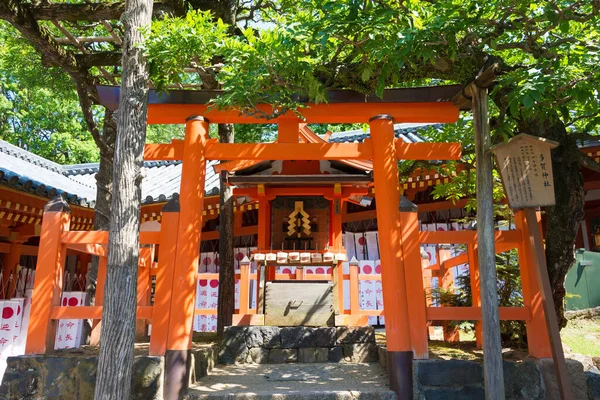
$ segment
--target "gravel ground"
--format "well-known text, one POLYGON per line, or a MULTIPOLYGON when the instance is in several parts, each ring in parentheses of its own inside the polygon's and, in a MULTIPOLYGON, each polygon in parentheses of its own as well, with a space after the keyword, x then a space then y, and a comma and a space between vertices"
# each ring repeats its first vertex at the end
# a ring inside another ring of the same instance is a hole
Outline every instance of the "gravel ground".
POLYGON ((251 364, 220 366, 213 369, 209 376, 203 378, 189 389, 189 393, 200 394, 229 394, 255 392, 281 392, 316 391, 320 390, 329 391, 389 391, 387 378, 379 364, 329 364, 251 364))

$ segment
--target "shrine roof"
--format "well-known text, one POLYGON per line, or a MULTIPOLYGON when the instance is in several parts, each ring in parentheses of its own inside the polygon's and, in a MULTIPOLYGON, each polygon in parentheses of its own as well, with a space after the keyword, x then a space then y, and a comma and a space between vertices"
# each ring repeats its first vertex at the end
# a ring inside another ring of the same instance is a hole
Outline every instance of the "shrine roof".
MULTIPOLYGON (((1 140, 0 141, 0 185, 7 186, 20 191, 50 198, 57 194, 63 194, 70 203, 91 207, 95 206, 96 186, 95 175, 98 171, 99 163, 94 163, 67 165, 61 165, 1 140)), ((181 176, 181 161, 145 161, 146 175, 142 182, 142 200, 143 204, 166 201, 179 191, 181 176)), ((210 160, 207 164, 205 189, 206 195, 214 195, 219 193, 219 178, 212 167, 219 162, 210 160)))
POLYGON ((87 205, 95 199, 95 186, 76 181, 69 178, 63 166, 8 143, 0 140, 0 185, 11 187, 17 190, 48 197, 52 197, 56 194, 63 194, 71 203, 83 205, 87 205))

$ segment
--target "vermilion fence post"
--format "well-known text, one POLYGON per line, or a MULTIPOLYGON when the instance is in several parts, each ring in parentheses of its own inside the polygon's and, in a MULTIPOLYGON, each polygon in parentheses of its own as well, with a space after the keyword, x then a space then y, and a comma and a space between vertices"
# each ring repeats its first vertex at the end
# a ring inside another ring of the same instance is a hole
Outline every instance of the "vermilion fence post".
POLYGON ((395 143, 394 122, 390 116, 382 115, 374 117, 370 122, 373 157, 373 173, 376 192, 378 230, 380 242, 381 275, 385 316, 388 372, 390 379, 390 386, 400 399, 413 398, 412 360, 413 356, 411 343, 405 275, 405 268, 402 250, 402 229, 400 223, 399 209, 401 197, 399 186, 399 175, 395 150, 395 143))
POLYGON ((350 312, 352 316, 356 316, 360 314, 359 295, 359 264, 357 260, 353 258, 349 265, 350 275, 349 289, 350 299, 350 312))
POLYGON ((162 208, 162 214, 160 238, 158 258, 158 267, 156 275, 156 283, 152 319, 152 328, 149 351, 150 355, 164 355, 167 347, 167 340, 170 324, 170 312, 171 304, 174 268, 175 264, 180 205, 177 198, 173 198, 162 208))
POLYGON ((166 377, 165 398, 178 398, 182 396, 189 383, 187 373, 191 355, 192 335, 192 328, 195 309, 195 300, 202 226, 202 215, 204 196, 206 165, 205 151, 207 146, 209 125, 208 121, 201 117, 189 117, 186 122, 180 193, 180 220, 177 233, 177 246, 174 270, 170 316, 170 326, 165 357, 165 371, 166 377))
POLYGON ((62 234, 69 229, 71 209, 61 196, 57 196, 45 205, 44 210, 34 285, 33 291, 29 325, 27 335, 26 354, 44 354, 48 348, 53 349, 56 327, 56 322, 51 319, 52 307, 60 305, 63 278, 63 270, 66 253, 66 246, 62 244, 62 234))
MULTIPOLYGON (((481 307, 480 288, 479 270, 478 259, 476 249, 476 245, 470 243, 467 248, 467 252, 469 264, 470 281, 472 297, 472 307, 481 307)), ((481 349, 483 345, 482 338, 482 330, 480 321, 475 321, 475 328, 476 348, 481 349)))
POLYGON ((239 298, 239 309, 238 313, 243 317, 249 313, 249 296, 250 274, 250 263, 240 262, 239 298))
MULTIPOLYGON (((98 265, 97 280, 95 297, 94 302, 94 306, 103 306, 104 298, 104 292, 106 280, 106 276, 107 256, 100 256, 99 258, 98 265)), ((92 325, 92 331, 90 339, 90 345, 100 345, 101 327, 101 320, 97 320, 93 320, 92 325)))
POLYGON ((425 291, 424 293, 420 248, 418 217, 417 206, 406 198, 402 198, 400 205, 400 220, 402 236, 401 241, 405 267, 406 291, 408 310, 410 322, 410 331, 412 348, 415 359, 427 359, 429 355, 428 352, 428 340, 426 306, 425 291))
POLYGON ((552 355, 550 340, 547 329, 540 290, 536 277, 534 264, 531 246, 528 240, 530 234, 528 226, 525 222, 525 215, 524 211, 515 211, 515 224, 517 229, 521 231, 521 243, 518 248, 520 270, 522 287, 523 301, 525 307, 529 307, 531 314, 531 319, 526 322, 526 326, 529 354, 530 356, 538 358, 550 358, 552 355))

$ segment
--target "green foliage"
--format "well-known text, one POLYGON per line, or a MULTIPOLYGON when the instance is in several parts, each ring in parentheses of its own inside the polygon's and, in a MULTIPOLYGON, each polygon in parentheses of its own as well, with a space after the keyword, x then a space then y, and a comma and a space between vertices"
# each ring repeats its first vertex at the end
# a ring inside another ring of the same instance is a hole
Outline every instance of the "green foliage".
POLYGON ((20 38, 15 30, 6 22, 0 20, 0 139, 4 140, 49 159, 61 163, 80 163, 98 160, 98 151, 82 117, 76 92, 68 76, 56 68, 45 68, 40 64, 39 56, 24 39, 20 38))
POLYGON ((146 29, 144 33, 146 38, 144 45, 148 59, 150 75, 156 87, 161 90, 166 88, 170 82, 185 83, 195 83, 195 75, 186 74, 184 68, 194 66, 202 69, 208 65, 212 65, 212 58, 218 54, 218 49, 222 46, 227 34, 228 26, 220 20, 213 21, 210 11, 203 11, 191 10, 184 18, 166 18, 152 22, 150 30, 146 29))
POLYGON ((498 108, 492 110, 499 137, 513 135, 514 121, 532 115, 542 117, 549 112, 558 111, 571 128, 597 133, 600 122, 598 83, 600 79, 599 8, 597 2, 563 1, 559 3, 548 1, 541 2, 494 0, 488 2, 447 0, 433 2, 416 0, 406 2, 337 0, 280 0, 261 10, 261 21, 253 22, 264 29, 247 29, 237 36, 225 36, 227 29, 220 21, 211 21, 206 14, 194 12, 183 19, 171 19, 155 24, 148 49, 149 57, 156 67, 152 69, 153 79, 161 84, 186 81, 180 70, 191 61, 217 59, 218 80, 227 92, 216 101, 218 106, 233 105, 250 114, 260 113, 256 104, 269 103, 276 105, 275 114, 302 107, 301 99, 317 102, 327 101, 327 88, 345 88, 381 94, 386 87, 456 82, 465 84, 471 81, 488 60, 498 60, 505 72, 493 92, 498 108))

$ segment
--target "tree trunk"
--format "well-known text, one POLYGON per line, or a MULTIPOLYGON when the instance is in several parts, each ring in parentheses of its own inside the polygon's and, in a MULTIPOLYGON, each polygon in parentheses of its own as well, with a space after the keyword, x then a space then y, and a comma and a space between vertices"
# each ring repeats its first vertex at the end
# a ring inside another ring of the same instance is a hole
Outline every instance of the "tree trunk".
POLYGON ((148 79, 148 67, 140 45, 143 41, 140 28, 150 25, 152 12, 152 0, 128 0, 126 6, 123 21, 125 27, 120 105, 118 113, 117 134, 114 163, 112 207, 112 217, 109 233, 109 249, 104 304, 102 319, 102 332, 95 393, 95 400, 128 399, 130 395, 136 320, 137 273, 138 265, 141 192, 140 187, 142 178, 143 154, 146 132, 148 79))
MULTIPOLYGON (((235 241, 233 228, 234 222, 234 200, 232 186, 226 186, 222 176, 220 182, 219 248, 219 281, 217 331, 218 337, 223 335, 224 327, 232 325, 232 316, 234 312, 235 273, 234 268, 234 241, 235 241)), ((234 139, 234 129, 232 124, 222 124, 218 126, 219 140, 222 143, 233 143, 234 139)))
POLYGON ((560 143, 558 147, 552 150, 552 163, 556 203, 555 207, 546 207, 546 230, 545 234, 546 256, 549 274, 558 323, 561 328, 566 326, 567 321, 564 315, 564 299, 565 295, 564 282, 567 273, 575 261, 574 249, 577 233, 584 216, 584 205, 585 199, 584 182, 580 163, 581 155, 575 139, 566 130, 564 125, 557 116, 551 116, 544 120, 529 121, 522 126, 524 132, 556 141, 560 143))
MULTIPOLYGON (((96 179, 97 190, 95 203, 94 230, 108 230, 111 217, 112 182, 113 174, 114 146, 114 141, 116 134, 116 123, 113 118, 114 114, 111 110, 105 109, 102 137, 110 151, 100 151, 100 159, 98 172, 95 177, 96 179)), ((93 306, 96 289, 98 266, 98 257, 94 256, 92 259, 92 265, 87 274, 86 285, 87 296, 93 306)))

